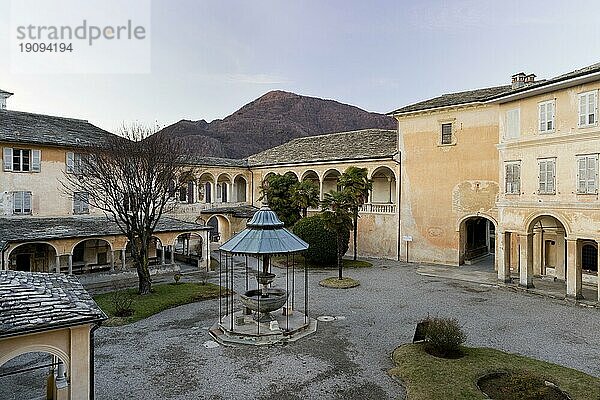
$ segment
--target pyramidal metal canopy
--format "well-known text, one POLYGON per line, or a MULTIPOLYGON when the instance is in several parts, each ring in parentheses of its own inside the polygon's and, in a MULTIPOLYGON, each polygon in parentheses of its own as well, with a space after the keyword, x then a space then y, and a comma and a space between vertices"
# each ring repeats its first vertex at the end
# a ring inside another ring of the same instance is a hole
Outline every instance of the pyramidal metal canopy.
POLYGON ((261 207, 247 224, 246 228, 223 244, 219 249, 226 252, 240 254, 275 254, 299 252, 308 249, 309 245, 297 236, 284 227, 284 224, 270 208, 266 205, 261 207))

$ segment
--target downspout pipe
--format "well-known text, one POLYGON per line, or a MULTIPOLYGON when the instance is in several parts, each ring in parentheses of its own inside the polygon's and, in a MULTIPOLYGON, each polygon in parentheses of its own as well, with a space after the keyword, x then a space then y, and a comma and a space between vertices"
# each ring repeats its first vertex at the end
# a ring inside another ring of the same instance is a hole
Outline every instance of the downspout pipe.
POLYGON ((397 154, 397 159, 393 159, 398 166, 398 178, 396 184, 398 188, 397 191, 397 236, 397 261, 401 261, 401 254, 400 256, 402 243, 401 236, 401 209, 402 187, 402 176, 400 156, 400 151, 397 154))
POLYGON ((94 333, 101 325, 101 321, 94 324, 90 331, 90 373, 89 380, 90 384, 89 391, 89 399, 94 400, 95 395, 94 391, 95 383, 94 375, 95 376, 94 368, 95 364, 95 352, 94 347, 95 349, 94 338, 94 333))

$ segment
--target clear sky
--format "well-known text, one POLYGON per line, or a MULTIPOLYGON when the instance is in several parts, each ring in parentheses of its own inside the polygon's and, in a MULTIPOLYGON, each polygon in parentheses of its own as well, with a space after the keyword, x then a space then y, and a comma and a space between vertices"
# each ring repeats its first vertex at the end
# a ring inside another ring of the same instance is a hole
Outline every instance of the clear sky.
POLYGON ((11 74, 7 59, 9 26, 9 0, 0 0, 0 88, 15 93, 7 105, 12 109, 87 119, 111 131, 124 122, 138 121, 166 125, 182 119, 213 119, 225 117, 244 104, 274 88, 354 104, 369 111, 387 112, 406 104, 445 93, 509 83, 511 74, 522 71, 547 78, 600 61, 600 1, 552 0, 534 1, 480 0, 433 1, 319 0, 275 1, 247 0, 152 0, 152 72, 148 74, 42 75, 11 74))

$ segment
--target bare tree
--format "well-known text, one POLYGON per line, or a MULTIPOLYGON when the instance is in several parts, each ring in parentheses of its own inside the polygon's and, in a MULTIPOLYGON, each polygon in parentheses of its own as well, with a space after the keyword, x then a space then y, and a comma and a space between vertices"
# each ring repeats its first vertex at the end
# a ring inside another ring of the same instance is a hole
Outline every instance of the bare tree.
POLYGON ((65 191, 71 195, 79 193, 86 197, 89 205, 103 211, 112 218, 131 244, 132 256, 139 278, 139 294, 148 294, 151 290, 151 280, 148 265, 148 249, 152 241, 152 237, 161 216, 175 206, 175 202, 170 199, 178 188, 178 176, 182 173, 183 163, 183 148, 178 142, 166 135, 155 134, 158 129, 137 124, 120 128, 119 136, 109 137, 106 142, 92 147, 82 148, 69 173, 65 173, 62 184, 65 191))

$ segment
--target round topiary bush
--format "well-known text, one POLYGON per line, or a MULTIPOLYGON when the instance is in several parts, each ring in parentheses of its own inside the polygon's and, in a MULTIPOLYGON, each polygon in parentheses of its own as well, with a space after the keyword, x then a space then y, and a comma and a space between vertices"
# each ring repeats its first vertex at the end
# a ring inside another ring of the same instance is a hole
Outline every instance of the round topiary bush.
MULTIPOLYGON (((310 217, 304 218, 297 222, 293 228, 293 232, 310 245, 304 256, 309 263, 327 266, 336 266, 337 260, 337 254, 336 233, 326 230, 324 222, 320 215, 316 215, 310 217)), ((343 250, 344 254, 348 249, 350 236, 350 232, 346 231, 344 237, 345 237, 343 250)))
POLYGON ((463 356, 462 345, 466 340, 466 336, 457 319, 450 318, 428 317, 420 322, 424 325, 425 343, 425 349, 428 353, 437 357, 448 358, 459 358, 463 356))

